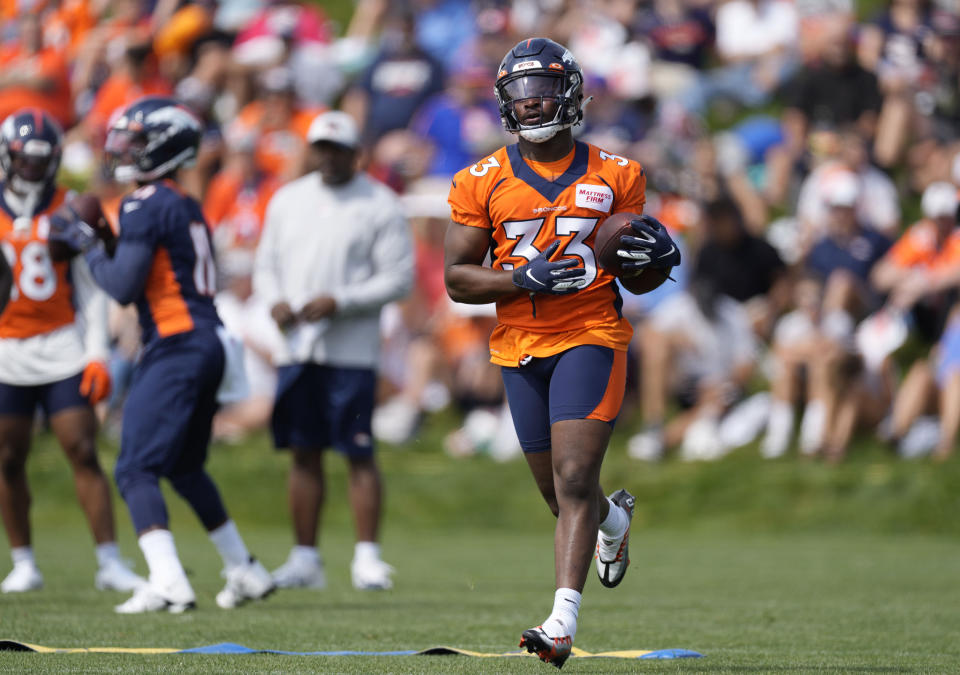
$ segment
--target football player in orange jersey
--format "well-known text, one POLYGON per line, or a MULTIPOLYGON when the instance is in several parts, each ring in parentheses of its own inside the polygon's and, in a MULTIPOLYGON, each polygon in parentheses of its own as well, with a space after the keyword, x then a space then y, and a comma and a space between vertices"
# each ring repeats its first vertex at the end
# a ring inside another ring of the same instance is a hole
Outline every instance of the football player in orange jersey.
POLYGON ((70 251, 48 243, 51 216, 65 201, 66 191, 54 184, 63 139, 58 125, 46 112, 26 108, 8 116, 0 127, 0 166, 6 176, 0 185, 0 247, 12 271, 13 283, 6 293, 10 301, 0 315, 0 506, 15 568, 0 584, 3 593, 39 589, 43 582, 32 553, 29 520, 30 498, 25 469, 35 411, 41 406, 71 465, 78 497, 95 538, 99 567, 95 580, 97 588, 130 591, 144 581, 122 562, 117 549, 109 486, 99 464, 95 446, 96 420, 92 406, 110 393, 110 378, 105 362, 108 354, 107 299, 93 282, 85 262, 71 259, 70 251))
MULTIPOLYGON (((645 174, 637 163, 574 140, 571 129, 583 118, 583 75, 570 51, 545 37, 518 42, 500 64, 495 90, 505 128, 519 136, 519 140, 455 174, 449 197, 452 217, 445 239, 445 283, 452 300, 468 303, 497 302, 498 323, 490 339, 491 361, 500 364, 514 424, 537 485, 557 519, 555 534, 556 591, 552 614, 540 625, 523 632, 520 645, 560 668, 571 652, 583 586, 594 551, 601 583, 611 588, 621 582, 628 563, 627 541, 635 497, 620 489, 607 499, 599 484, 601 462, 624 395, 627 348, 633 329, 620 312, 621 299, 612 275, 599 268, 593 247, 596 229, 609 214, 625 211, 643 213, 645 174), (483 265, 489 252, 493 264, 483 265)), ((632 269, 650 268, 665 276, 681 258, 664 226, 645 215, 631 222, 636 236, 623 236, 618 253, 632 269)))

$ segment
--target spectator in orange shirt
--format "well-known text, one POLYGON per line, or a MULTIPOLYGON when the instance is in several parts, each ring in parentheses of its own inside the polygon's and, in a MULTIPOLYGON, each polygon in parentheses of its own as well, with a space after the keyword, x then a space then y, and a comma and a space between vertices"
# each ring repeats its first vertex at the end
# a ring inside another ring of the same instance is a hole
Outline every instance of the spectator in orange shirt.
POLYGON ((120 67, 111 74, 98 90, 92 106, 83 122, 85 134, 95 147, 102 145, 107 126, 114 112, 123 108, 141 97, 150 95, 165 96, 172 93, 172 87, 158 72, 156 60, 149 39, 135 36, 131 34, 120 67))
POLYGON ((960 233, 956 220, 958 205, 957 187, 947 182, 934 182, 925 190, 921 202, 924 218, 913 225, 901 236, 881 261, 876 265, 871 274, 873 284, 880 292, 889 293, 890 303, 896 308, 913 311, 917 329, 931 342, 939 336, 949 310, 948 291, 960 284, 960 233))
POLYGON ((286 67, 274 67, 263 72, 259 79, 259 96, 242 109, 237 119, 240 129, 251 132, 257 137, 256 158, 258 168, 282 182, 299 176, 304 172, 307 153, 306 135, 311 123, 320 110, 304 108, 297 103, 292 72, 286 67))
POLYGON ((39 108, 49 113, 63 126, 69 126, 73 119, 71 96, 66 59, 62 49, 44 46, 44 30, 41 15, 24 13, 17 19, 19 23, 19 41, 0 50, 0 120, 17 110, 28 107, 39 108))
POLYGON ((44 15, 43 19, 46 44, 55 46, 65 51, 68 60, 72 61, 78 53, 90 30, 96 26, 98 19, 89 0, 55 0, 49 4, 49 10, 44 15))
POLYGON ((256 137, 234 126, 227 134, 228 154, 223 168, 212 180, 203 203, 204 214, 213 231, 214 241, 218 250, 242 248, 254 251, 263 226, 267 203, 280 184, 278 180, 258 169, 255 158, 256 137))

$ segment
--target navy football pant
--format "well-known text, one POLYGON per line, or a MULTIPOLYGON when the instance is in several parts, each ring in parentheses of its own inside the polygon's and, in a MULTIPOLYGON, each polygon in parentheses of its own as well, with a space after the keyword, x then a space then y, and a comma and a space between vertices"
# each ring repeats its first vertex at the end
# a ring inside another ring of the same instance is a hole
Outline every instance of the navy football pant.
POLYGON ((120 454, 114 471, 118 488, 128 506, 135 529, 139 533, 152 527, 168 528, 168 515, 159 486, 160 477, 167 477, 177 491, 191 506, 208 531, 227 521, 227 514, 215 485, 203 468, 207 455, 213 417, 217 409, 216 395, 223 373, 225 353, 214 330, 196 330, 161 339, 147 348, 136 368, 125 405, 120 454))
POLYGON ((581 345, 549 357, 532 358, 524 365, 517 367, 503 367, 501 372, 511 413, 523 452, 543 452, 551 449, 551 426, 558 421, 576 419, 595 419, 606 422, 613 427, 624 397, 626 376, 626 352, 595 345, 581 345))

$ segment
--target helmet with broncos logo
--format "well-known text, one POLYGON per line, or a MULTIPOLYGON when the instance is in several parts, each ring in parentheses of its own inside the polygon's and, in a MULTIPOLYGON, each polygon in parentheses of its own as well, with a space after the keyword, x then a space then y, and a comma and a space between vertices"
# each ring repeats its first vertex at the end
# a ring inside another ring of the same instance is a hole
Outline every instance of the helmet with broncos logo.
POLYGON ((105 146, 105 150, 113 177, 120 182, 147 182, 166 176, 181 167, 189 167, 195 163, 204 126, 194 113, 184 105, 173 99, 164 97, 149 96, 139 99, 130 105, 111 123, 105 146))
POLYGON ((63 133, 58 123, 48 114, 37 108, 24 108, 9 115, 0 126, 0 165, 9 186, 14 192, 25 196, 31 193, 41 193, 54 183, 62 155, 63 133))
POLYGON ((507 53, 499 67, 495 87, 495 93, 504 127, 510 132, 519 134, 524 139, 538 143, 548 140, 561 130, 578 124, 582 121, 584 104, 583 85, 583 73, 570 51, 558 43, 546 38, 529 38, 520 42, 507 53))

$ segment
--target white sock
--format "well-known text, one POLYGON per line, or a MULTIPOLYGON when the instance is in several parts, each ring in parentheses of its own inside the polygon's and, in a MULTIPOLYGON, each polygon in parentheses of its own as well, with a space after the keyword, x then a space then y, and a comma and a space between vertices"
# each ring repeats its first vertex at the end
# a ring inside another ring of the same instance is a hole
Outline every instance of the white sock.
POLYGON ((380 546, 377 542, 363 541, 358 541, 355 545, 354 560, 380 560, 380 546))
POLYGON ((311 564, 316 564, 321 561, 321 557, 318 551, 315 547, 309 546, 296 545, 291 550, 289 558, 292 560, 299 560, 311 564))
POLYGON ((818 451, 823 443, 825 433, 826 409, 824 402, 818 399, 807 402, 801 423, 800 436, 800 452, 806 455, 810 455, 818 451))
POLYGON ((612 539, 616 539, 622 536, 626 531, 629 524, 629 519, 627 514, 624 509, 607 498, 609 509, 606 519, 600 523, 599 528, 600 532, 606 537, 612 539))
POLYGON ((542 625, 544 632, 550 637, 557 637, 563 635, 568 635, 573 639, 577 629, 577 618, 582 597, 581 593, 569 588, 560 588, 556 590, 553 610, 550 616, 542 625))
POLYGON ((12 561, 15 566, 25 564, 35 565, 34 553, 31 546, 20 547, 12 548, 10 552, 12 561))
POLYGON ((108 562, 119 559, 119 550, 117 544, 114 542, 106 542, 108 543, 98 544, 95 548, 95 552, 99 567, 104 567, 108 562))
POLYGON ((223 525, 208 533, 211 540, 217 549, 224 563, 225 568, 229 570, 249 563, 251 557, 248 550, 243 541, 233 520, 228 520, 223 525))
POLYGON ((770 410, 766 434, 762 442, 761 451, 762 456, 766 458, 774 458, 782 456, 788 449, 794 425, 794 413, 792 405, 786 401, 778 399, 773 399, 770 410))
POLYGON ((139 536, 138 542, 148 566, 150 582, 162 587, 166 587, 181 580, 186 580, 186 574, 178 557, 172 533, 168 530, 158 529, 139 536))

